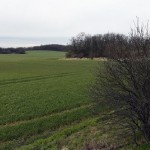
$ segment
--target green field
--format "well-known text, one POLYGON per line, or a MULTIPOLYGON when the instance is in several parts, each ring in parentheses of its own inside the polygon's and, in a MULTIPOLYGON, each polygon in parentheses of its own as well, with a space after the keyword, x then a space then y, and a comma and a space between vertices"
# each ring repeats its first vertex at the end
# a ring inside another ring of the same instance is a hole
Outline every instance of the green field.
POLYGON ((93 141, 101 142, 102 146, 104 146, 106 141, 108 147, 111 149, 112 144, 119 147, 126 149, 131 138, 128 137, 128 131, 122 130, 119 126, 115 125, 113 129, 110 124, 110 119, 106 119, 112 111, 105 105, 101 105, 101 107, 95 107, 94 102, 89 98, 88 89, 89 84, 93 81, 93 72, 98 63, 98 61, 87 59, 80 60, 80 59, 75 60, 71 59, 65 59, 65 52, 41 51, 29 51, 24 55, 18 55, 14 54, 0 55, 0 149, 5 150, 21 149, 24 150, 48 150, 62 150, 66 148, 69 150, 82 150, 86 142, 89 143, 93 141))
POLYGON ((55 131, 65 126, 91 117, 92 115, 90 108, 93 105, 88 96, 88 92, 87 87, 91 80, 92 76, 92 71, 97 62, 89 60, 82 61, 72 60, 64 60, 65 54, 64 52, 34 51, 30 51, 23 55, 0 55, 0 114, 0 133, 1 149, 13 149, 21 146, 31 142, 38 138, 50 135, 55 131))

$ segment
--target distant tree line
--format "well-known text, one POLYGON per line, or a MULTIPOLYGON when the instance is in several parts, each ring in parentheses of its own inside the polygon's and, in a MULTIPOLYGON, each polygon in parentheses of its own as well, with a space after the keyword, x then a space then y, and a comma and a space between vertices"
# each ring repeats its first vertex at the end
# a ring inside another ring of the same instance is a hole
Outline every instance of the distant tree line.
POLYGON ((47 50, 60 51, 67 51, 68 47, 69 46, 57 44, 51 44, 47 45, 35 46, 26 48, 26 50, 47 50))
POLYGON ((0 54, 25 54, 25 48, 23 48, 19 47, 21 48, 0 48, 0 54))
POLYGON ((0 54, 24 54, 27 52, 25 51, 34 50, 46 50, 61 51, 66 51, 68 50, 68 46, 64 45, 55 44, 52 44, 48 45, 35 46, 31 47, 25 47, 11 48, 13 47, 9 48, 0 48, 0 54))
MULTIPOLYGON (((110 33, 104 34, 98 34, 93 36, 83 33, 81 33, 75 37, 74 36, 71 40, 70 46, 70 50, 67 52, 66 57, 80 58, 87 57, 85 58, 103 57, 112 57, 118 53, 122 54, 122 51, 124 51, 124 55, 127 51, 125 50, 129 49, 131 50, 137 47, 136 43, 137 44, 141 43, 139 44, 146 46, 150 43, 150 39, 147 39, 144 44, 142 39, 136 36, 128 36, 121 34, 110 33)), ((139 49, 136 53, 136 54, 140 55, 140 51, 139 49)), ((135 53, 134 51, 133 53, 135 53)))

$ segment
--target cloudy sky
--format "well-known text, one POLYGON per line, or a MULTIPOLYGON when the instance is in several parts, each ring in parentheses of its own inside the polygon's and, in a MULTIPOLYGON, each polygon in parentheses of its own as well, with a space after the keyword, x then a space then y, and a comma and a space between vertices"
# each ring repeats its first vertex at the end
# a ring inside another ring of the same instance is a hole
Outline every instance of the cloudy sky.
POLYGON ((65 44, 69 38, 76 35, 81 32, 85 32, 90 34, 94 34, 110 32, 117 32, 127 34, 129 33, 130 29, 133 25, 133 19, 134 21, 137 15, 143 22, 147 22, 148 19, 150 19, 150 10, 149 8, 150 4, 150 0, 0 0, 0 37, 20 37, 25 38, 29 37, 36 38, 49 38, 62 40, 65 44))

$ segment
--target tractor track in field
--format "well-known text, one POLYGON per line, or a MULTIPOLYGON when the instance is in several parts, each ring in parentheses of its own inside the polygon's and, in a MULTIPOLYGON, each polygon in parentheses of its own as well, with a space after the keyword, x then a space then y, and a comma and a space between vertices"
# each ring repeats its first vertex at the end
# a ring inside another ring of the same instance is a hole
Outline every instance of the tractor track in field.
MULTIPOLYGON (((64 129, 71 127, 72 125, 75 126, 79 124, 78 122, 72 122, 74 123, 69 125, 65 125, 64 124, 65 128, 64 127, 58 128, 58 131, 57 129, 55 130, 50 131, 52 130, 46 130, 42 133, 38 134, 35 134, 30 137, 32 137, 40 135, 45 135, 47 136, 42 136, 42 139, 44 139, 48 137, 53 136, 53 134, 58 133, 56 132, 61 132, 63 128, 64 129)), ((12 142, 12 140, 9 140, 5 141, 0 141, 0 146, 2 144, 6 144, 10 142, 12 142)), ((89 117, 91 118, 84 118, 80 123, 84 122, 90 119, 93 119, 93 117, 89 117)), ((15 139, 15 140, 20 141, 21 139, 20 137, 19 139, 15 139)), ((35 141, 39 140, 39 138, 38 138, 33 141, 35 141)))
POLYGON ((50 117, 60 115, 68 112, 72 112, 83 108, 89 108, 95 104, 93 102, 92 104, 88 104, 73 108, 69 109, 59 112, 48 114, 38 117, 32 118, 33 119, 24 120, 13 122, 8 123, 4 124, 1 124, 0 127, 1 128, 9 127, 18 125, 31 122, 33 121, 37 121, 42 119, 46 119, 50 117))
POLYGON ((73 72, 71 73, 66 73, 54 74, 50 75, 42 76, 29 77, 18 79, 13 79, 0 81, 0 86, 3 85, 13 84, 22 83, 36 81, 41 80, 45 80, 51 78, 59 77, 63 77, 72 75, 76 75, 77 74, 73 72))

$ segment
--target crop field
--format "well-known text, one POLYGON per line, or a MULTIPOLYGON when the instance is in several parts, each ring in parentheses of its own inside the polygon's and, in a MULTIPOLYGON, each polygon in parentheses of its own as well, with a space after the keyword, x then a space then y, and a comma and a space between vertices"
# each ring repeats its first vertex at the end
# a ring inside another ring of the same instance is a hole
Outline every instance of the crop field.
MULTIPOLYGON (((5 150, 21 149, 22 150, 33 150, 31 149, 40 150, 40 149, 47 150, 59 150, 67 149, 65 150, 83 149, 86 142, 89 143, 93 141, 99 141, 103 148, 107 145, 108 149, 112 149, 112 144, 117 149, 122 148, 126 150, 129 145, 129 149, 135 149, 128 144, 131 140, 128 136, 128 131, 123 129, 116 125, 112 129, 111 120, 107 117, 112 112, 109 107, 103 104, 101 106, 97 107, 89 97, 88 91, 88 87, 93 80, 93 73, 98 63, 102 64, 101 61, 85 59, 65 59, 65 52, 43 51, 29 51, 24 55, 18 55, 14 54, 0 55, 0 149, 5 150)), ((147 144, 143 146, 145 147, 138 150, 141 150, 147 148, 147 144)))
POLYGON ((86 60, 82 61, 74 60, 69 60, 61 59, 65 57, 65 52, 34 51, 30 51, 23 55, 8 54, 6 55, 0 55, 0 123, 0 149, 14 149, 30 143, 40 138, 46 137, 52 134, 59 129, 67 126, 73 123, 77 123, 85 119, 89 118, 93 115, 90 110, 93 104, 88 96, 88 92, 87 88, 92 78, 92 71, 97 63, 96 61, 86 60))

